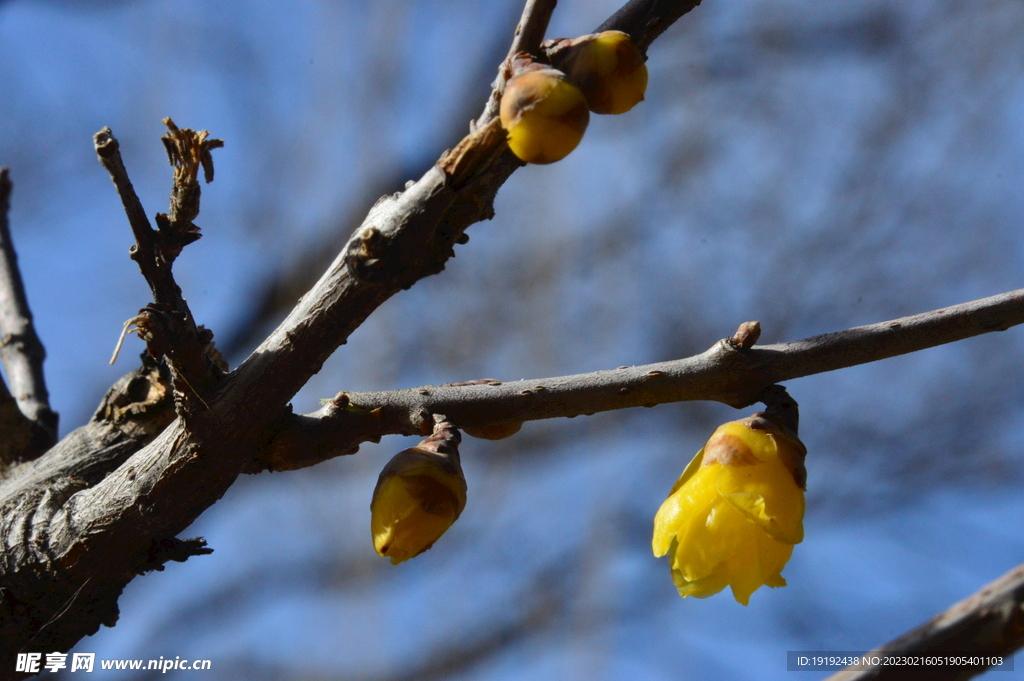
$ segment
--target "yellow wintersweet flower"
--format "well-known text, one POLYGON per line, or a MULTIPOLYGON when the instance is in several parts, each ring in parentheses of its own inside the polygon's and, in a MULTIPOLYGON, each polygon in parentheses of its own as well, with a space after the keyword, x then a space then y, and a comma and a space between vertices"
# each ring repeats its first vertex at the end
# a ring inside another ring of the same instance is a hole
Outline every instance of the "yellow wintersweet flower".
POLYGON ((719 427, 681 475, 655 517, 652 546, 655 556, 671 555, 671 574, 681 596, 708 597, 729 586, 738 603, 748 605, 750 595, 761 586, 779 587, 787 585, 780 573, 792 554, 793 546, 803 540, 804 493, 806 474, 804 467, 805 447, 793 433, 776 422, 772 414, 760 413, 719 427))
POLYGON ((456 446, 459 439, 458 431, 435 429, 435 435, 422 441, 418 446, 401 451, 393 457, 381 472, 371 500, 371 530, 375 549, 378 554, 389 558, 393 565, 403 562, 430 549, 455 521, 465 507, 467 488, 456 446))

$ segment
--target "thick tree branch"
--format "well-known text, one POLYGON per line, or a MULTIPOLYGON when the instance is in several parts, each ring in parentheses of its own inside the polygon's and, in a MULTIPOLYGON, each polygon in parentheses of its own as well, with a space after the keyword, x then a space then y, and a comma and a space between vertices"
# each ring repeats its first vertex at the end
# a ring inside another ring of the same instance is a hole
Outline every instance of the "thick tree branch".
MULTIPOLYGON (((117 596, 133 574, 116 569, 116 559, 108 562, 109 571, 94 570, 76 581, 59 578, 55 572, 49 523, 74 493, 99 483, 175 419, 166 367, 147 359, 142 367, 119 380, 107 394, 90 423, 71 432, 43 456, 17 467, 0 488, 0 631, 0 679, 13 677, 13 654, 31 643, 45 649, 50 642, 63 641, 65 645, 94 631, 103 622, 113 625, 117 616, 117 596), (69 602, 75 605, 74 611, 65 609, 69 602), (95 592, 83 588, 87 583, 95 592)), ((145 564, 148 557, 142 557, 138 565, 145 564)))
POLYGON ((1010 292, 917 315, 780 344, 754 346, 760 328, 755 321, 742 324, 734 337, 720 341, 704 353, 686 359, 559 377, 504 382, 493 379, 393 391, 342 393, 315 414, 293 416, 261 460, 270 469, 299 468, 357 450, 359 443, 389 434, 428 434, 433 414, 444 414, 460 428, 477 428, 540 419, 589 415, 597 412, 691 400, 715 400, 740 408, 761 400, 763 391, 775 383, 910 353, 1024 323, 1024 288, 1010 292))
MULTIPOLYGON (((1024 644, 1024 564, 1015 568, 976 593, 954 605, 917 628, 870 652, 868 656, 978 656, 984 658, 1010 655, 1024 644)), ((825 681, 884 681, 908 678, 908 668, 903 666, 874 666, 864 669, 846 669, 831 676, 825 681)), ((917 667, 929 681, 959 681, 971 678, 984 672, 991 664, 963 666, 939 666, 917 667)))
POLYGON ((7 440, 0 448, 0 470, 10 463, 29 460, 40 455, 56 442, 58 415, 50 408, 43 370, 45 350, 36 332, 20 272, 9 228, 8 215, 12 187, 8 168, 0 168, 0 353, 10 385, 10 392, 4 387, 0 395, 0 437, 7 440), (17 411, 10 408, 11 397, 17 403, 17 411), (17 412, 24 414, 24 419, 19 418, 17 412))

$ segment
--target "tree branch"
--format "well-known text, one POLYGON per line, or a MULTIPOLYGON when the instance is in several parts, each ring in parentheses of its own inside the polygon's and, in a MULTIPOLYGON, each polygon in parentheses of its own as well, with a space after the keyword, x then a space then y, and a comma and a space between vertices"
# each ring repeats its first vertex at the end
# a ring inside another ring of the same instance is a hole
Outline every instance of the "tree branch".
POLYGON ((12 187, 8 168, 0 168, 0 335, 0 353, 12 391, 0 396, 0 404, 13 397, 26 420, 19 419, 9 408, 0 413, 0 433, 14 440, 0 448, 0 466, 37 457, 56 442, 58 415, 50 408, 43 370, 45 350, 35 330, 9 229, 8 214, 12 187), (22 448, 17 453, 5 452, 8 446, 22 448))
POLYGON ((0 479, 6 477, 10 468, 19 463, 37 458, 50 446, 48 437, 43 430, 22 413, 16 401, 9 391, 5 382, 0 376, 0 479))
POLYGON ((537 56, 552 15, 558 0, 527 0, 518 26, 506 59, 510 59, 520 52, 526 52, 537 56))
MULTIPOLYGON (((248 394, 252 410, 274 411, 287 402, 364 320, 387 299, 425 277, 442 271, 456 244, 465 242, 464 231, 473 223, 493 217, 493 200, 499 188, 515 170, 523 165, 506 147, 505 135, 496 118, 488 121, 481 117, 475 130, 446 155, 418 181, 410 184, 404 192, 381 198, 332 265, 283 322, 234 373, 232 389, 248 394)), ((693 7, 690 2, 675 2, 675 19, 693 7)), ((647 0, 645 5, 662 6, 654 0, 647 0)))
POLYGON ((429 434, 432 414, 443 414, 461 428, 475 428, 540 419, 591 415, 597 412, 691 400, 717 400, 739 409, 760 400, 764 389, 779 382, 910 353, 1024 323, 1024 288, 1010 292, 917 315, 780 344, 754 346, 756 322, 743 323, 734 337, 720 341, 704 353, 686 359, 559 377, 504 382, 493 379, 393 391, 342 393, 316 413, 292 418, 260 460, 273 470, 304 467, 332 457, 357 451, 359 443, 389 434, 429 434))
MULTIPOLYGON (((922 625, 877 649, 870 652, 868 656, 919 655, 952 656, 973 655, 984 657, 1010 655, 1024 644, 1024 565, 1020 565, 986 586, 976 593, 954 605, 922 625)), ((900 666, 874 666, 864 669, 848 668, 831 676, 825 681, 884 681, 908 678, 908 668, 900 666)), ((985 671, 991 664, 962 666, 928 666, 926 676, 930 681, 958 681, 971 678, 985 671)))
MULTIPOLYGON (((503 130, 494 122, 474 132, 402 193, 381 199, 324 275, 277 328, 246 361, 204 396, 206 409, 193 415, 187 423, 180 418, 95 484, 39 499, 15 484, 10 502, 17 511, 1 534, 21 553, 14 572, 1 565, 0 612, 0 660, 30 644, 41 649, 65 650, 103 624, 112 625, 117 617, 117 598, 134 573, 149 563, 153 546, 178 535, 219 498, 289 422, 288 401, 362 322, 388 298, 426 276, 440 272, 469 225, 492 216, 494 193, 521 163, 508 151, 503 130), (46 506, 33 515, 31 507, 46 506)), ((156 238, 131 187, 110 131, 104 128, 96 138, 97 152, 117 188, 139 242, 137 252, 150 247, 152 252, 138 262, 156 295, 173 298, 172 307, 181 297, 172 280, 149 281, 170 274, 154 270, 151 240, 156 238)), ((39 458, 59 467, 60 462, 43 457, 39 458)))
POLYGON ((680 17, 700 4, 701 0, 630 0, 594 31, 601 32, 609 30, 619 30, 630 35, 642 54, 646 55, 647 50, 651 43, 680 17))
POLYGON ((94 144, 99 161, 107 169, 120 197, 136 240, 130 251, 130 257, 136 261, 153 294, 155 303, 146 307, 129 323, 134 324, 152 356, 158 359, 167 356, 174 371, 176 392, 183 413, 193 413, 209 407, 206 399, 226 366, 212 347, 213 333, 198 326, 173 276, 172 265, 184 246, 200 238, 199 228, 191 222, 199 213, 200 187, 196 176, 202 167, 207 183, 213 180, 212 149, 223 146, 223 140, 208 138, 208 132, 179 129, 169 117, 163 120, 170 132, 162 138, 171 165, 175 168, 169 214, 156 214, 159 230, 152 229, 130 180, 119 151, 119 143, 107 126, 94 135, 94 144))
POLYGON ((492 85, 492 92, 480 117, 471 125, 471 129, 481 128, 495 120, 498 115, 501 97, 510 74, 510 64, 517 53, 526 52, 539 57, 541 44, 558 0, 526 0, 521 18, 516 28, 513 40, 505 58, 499 67, 498 75, 492 85))
POLYGON ((122 203, 136 242, 129 251, 131 258, 136 261, 153 294, 155 302, 174 305, 180 297, 180 291, 168 272, 161 268, 156 257, 156 233, 152 228, 140 200, 135 191, 121 157, 119 149, 119 143, 109 127, 104 127, 94 135, 94 146, 99 160, 109 174, 122 203))

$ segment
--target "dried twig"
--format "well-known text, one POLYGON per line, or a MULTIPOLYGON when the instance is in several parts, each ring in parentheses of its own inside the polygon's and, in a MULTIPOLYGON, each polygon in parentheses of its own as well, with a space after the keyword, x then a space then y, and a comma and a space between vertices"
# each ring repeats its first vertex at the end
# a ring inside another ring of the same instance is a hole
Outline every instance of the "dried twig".
POLYGON ((224 146, 220 139, 208 139, 208 132, 179 129, 169 117, 163 120, 170 132, 162 137, 169 161, 175 169, 169 214, 157 214, 158 230, 152 228, 128 175, 119 151, 119 143, 108 126, 94 134, 94 145, 100 162, 107 170, 121 199, 136 241, 130 252, 151 288, 156 304, 169 306, 186 314, 188 309, 171 271, 173 262, 184 246, 199 238, 199 229, 191 222, 199 213, 200 190, 197 178, 198 170, 202 166, 207 183, 213 180, 212 149, 224 146))
POLYGON ((1024 645, 1024 565, 1020 565, 986 586, 915 629, 868 653, 869 657, 917 656, 928 657, 973 657, 980 663, 964 665, 894 666, 876 666, 860 669, 846 669, 831 676, 825 681, 881 681, 911 678, 911 668, 930 681, 961 681, 983 673, 991 664, 991 657, 1005 657, 1024 645))
MULTIPOLYGON (((0 335, 0 353, 10 384, 10 393, 28 422, 19 422, 15 414, 9 413, 4 421, 8 428, 3 434, 14 438, 19 445, 26 445, 25 436, 35 444, 30 450, 16 455, 17 460, 27 460, 36 457, 56 442, 58 415, 50 408, 43 370, 45 350, 36 332, 17 262, 17 258, 10 234, 8 219, 9 200, 12 187, 7 167, 0 170, 0 335)), ((0 463, 6 459, 0 453, 0 463)))
POLYGON ((174 304, 180 297, 180 293, 168 270, 161 268, 156 256, 156 233, 152 228, 139 198, 130 180, 119 151, 119 143, 109 127, 104 127, 94 135, 94 146, 100 162, 108 172, 121 200, 136 242, 130 249, 131 258, 136 261, 154 296, 154 300, 159 303, 174 304))
POLYGON ((223 140, 210 138, 207 130, 195 131, 188 128, 178 128, 169 116, 162 121, 170 131, 161 138, 167 152, 169 162, 174 169, 174 180, 168 214, 157 214, 156 219, 160 233, 162 250, 172 262, 184 246, 199 239, 201 235, 199 227, 192 222, 200 211, 201 186, 198 180, 198 170, 202 167, 206 183, 213 182, 214 172, 212 150, 224 146, 223 140))

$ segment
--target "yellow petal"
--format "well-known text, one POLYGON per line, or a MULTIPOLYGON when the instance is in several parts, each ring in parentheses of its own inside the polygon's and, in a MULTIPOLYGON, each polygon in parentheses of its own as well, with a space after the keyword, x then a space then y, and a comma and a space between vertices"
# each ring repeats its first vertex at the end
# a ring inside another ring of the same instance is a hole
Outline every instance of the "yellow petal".
POLYGON ((701 579, 693 581, 687 580, 678 569, 672 568, 672 575, 673 581, 682 597, 692 596, 698 598, 707 598, 723 590, 729 584, 724 570, 720 569, 701 579))
POLYGON ((778 448, 775 440, 769 432, 750 428, 741 421, 735 421, 723 425, 717 430, 716 434, 722 433, 732 435, 743 441, 759 461, 772 461, 778 459, 778 448))
POLYGON ((751 524, 745 520, 742 514, 716 496, 711 499, 707 513, 700 514, 691 522, 684 524, 677 536, 678 545, 673 562, 673 568, 677 569, 689 581, 699 580, 711 574, 723 560, 736 551, 738 547, 744 540, 751 524))
POLYGON ((700 469, 704 455, 705 449, 701 448, 684 470, 671 489, 669 495, 673 494, 700 469))
POLYGON ((679 529, 684 513, 689 513, 693 503, 692 495, 686 497, 685 502, 683 495, 677 494, 684 483, 692 477, 700 467, 703 454, 703 449, 696 454, 670 491, 669 496, 659 509, 655 517, 652 544, 652 549, 655 556, 660 557, 666 554, 679 529))
POLYGON ((800 543, 804 537, 802 521, 805 509, 804 493, 796 484, 790 472, 778 459, 773 461, 751 466, 724 466, 718 481, 718 491, 727 500, 746 515, 749 520, 759 525, 768 533, 779 540, 792 544, 800 543))
POLYGON ((652 543, 652 550, 655 557, 664 556, 669 550, 682 521, 683 501, 678 495, 672 494, 662 504, 655 516, 652 543))
POLYGON ((785 586, 785 581, 781 576, 781 571, 792 554, 793 546, 776 541, 758 530, 749 536, 747 541, 743 542, 735 553, 725 561, 725 568, 735 599, 743 605, 748 605, 750 595, 764 584, 771 586, 785 586))

